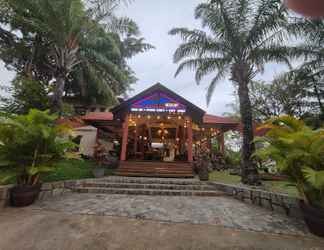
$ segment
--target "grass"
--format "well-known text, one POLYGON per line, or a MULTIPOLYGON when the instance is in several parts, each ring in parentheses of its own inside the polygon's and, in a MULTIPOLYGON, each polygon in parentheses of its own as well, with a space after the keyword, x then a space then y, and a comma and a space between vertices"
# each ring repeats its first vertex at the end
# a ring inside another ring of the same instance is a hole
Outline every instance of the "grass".
MULTIPOLYGON (((54 165, 54 171, 41 177, 42 182, 49 182, 65 180, 82 179, 89 178, 93 178, 92 169, 96 166, 95 162, 87 160, 63 160, 54 165)), ((11 178, 3 183, 1 180, 11 172, 6 169, 0 168, 0 185, 10 184, 15 183, 15 177, 11 178)), ((114 170, 106 169, 106 175, 111 175, 114 170)))
MULTIPOLYGON (((266 190, 269 191, 278 193, 282 193, 286 194, 290 196, 297 197, 298 193, 295 187, 293 186, 289 186, 289 182, 285 181, 262 181, 263 185, 266 190)), ((235 185, 236 184, 240 184, 240 181, 241 177, 237 175, 231 175, 230 176, 229 171, 214 171, 209 174, 209 178, 211 181, 215 181, 227 184, 231 184, 235 185)))

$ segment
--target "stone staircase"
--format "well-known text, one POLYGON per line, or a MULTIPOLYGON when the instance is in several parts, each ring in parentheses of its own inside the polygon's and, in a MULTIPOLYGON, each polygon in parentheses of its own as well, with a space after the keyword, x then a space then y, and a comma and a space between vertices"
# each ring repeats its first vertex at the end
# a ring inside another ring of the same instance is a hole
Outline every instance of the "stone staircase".
POLYGON ((217 190, 212 186, 195 179, 191 179, 189 180, 185 179, 163 178, 150 178, 128 177, 116 177, 111 177, 83 182, 83 183, 73 187, 73 192, 84 193, 107 194, 116 194, 139 195, 152 195, 175 196, 220 196, 225 194, 217 190))
POLYGON ((141 161, 123 161, 115 172, 115 175, 121 176, 144 177, 156 177, 179 178, 193 178, 194 176, 193 170, 190 164, 186 162, 163 162, 141 161))

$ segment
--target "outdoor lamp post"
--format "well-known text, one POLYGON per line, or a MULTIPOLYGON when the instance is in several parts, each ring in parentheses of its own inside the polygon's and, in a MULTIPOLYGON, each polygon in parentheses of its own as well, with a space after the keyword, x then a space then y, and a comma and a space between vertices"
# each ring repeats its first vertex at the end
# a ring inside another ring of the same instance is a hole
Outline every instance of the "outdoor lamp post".
POLYGON ((314 17, 324 17, 324 0, 285 0, 285 2, 288 8, 292 9, 292 10, 305 16, 314 17))

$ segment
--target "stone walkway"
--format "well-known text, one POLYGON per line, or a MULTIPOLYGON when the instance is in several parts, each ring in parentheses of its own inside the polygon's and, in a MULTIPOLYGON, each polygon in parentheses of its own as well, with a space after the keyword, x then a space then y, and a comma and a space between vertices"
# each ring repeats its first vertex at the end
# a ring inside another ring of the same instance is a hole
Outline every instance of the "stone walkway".
POLYGON ((154 220, 158 221, 197 224, 219 225, 228 228, 288 235, 297 235, 310 236, 303 221, 283 215, 284 214, 273 213, 269 210, 244 203, 229 197, 178 197, 156 196, 140 196, 88 194, 82 194, 72 193, 47 200, 39 201, 31 207, 34 210, 47 210, 76 214, 111 216, 127 217, 154 220))
POLYGON ((294 236, 275 234, 233 229, 215 225, 182 223, 174 223, 109 216, 85 215, 34 209, 28 208, 7 208, 0 212, 0 250, 323 250, 324 240, 319 238, 294 236))

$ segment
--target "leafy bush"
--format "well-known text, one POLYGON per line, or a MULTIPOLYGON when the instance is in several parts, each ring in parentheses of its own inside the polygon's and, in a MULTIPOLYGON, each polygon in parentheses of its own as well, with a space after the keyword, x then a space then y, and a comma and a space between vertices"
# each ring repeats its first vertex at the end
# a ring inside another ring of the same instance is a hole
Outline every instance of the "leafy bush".
POLYGON ((262 142, 265 146, 257 150, 256 155, 262 159, 270 159, 276 162, 277 167, 280 172, 290 177, 290 181, 295 185, 300 195, 304 200, 307 203, 317 207, 324 207, 324 129, 313 130, 309 127, 305 125, 303 121, 297 119, 289 116, 280 116, 282 117, 272 119, 267 122, 264 127, 270 128, 265 137, 256 139, 257 142, 262 142))
POLYGON ((75 154, 68 152, 76 146, 69 138, 70 129, 62 125, 56 125, 55 122, 57 118, 55 115, 51 115, 46 111, 40 111, 32 108, 27 115, 6 115, 2 114, 0 117, 0 166, 5 167, 15 174, 8 175, 6 178, 16 177, 17 185, 36 185, 40 180, 41 173, 49 172, 53 170, 53 164, 60 159, 68 157, 74 157, 75 154))

